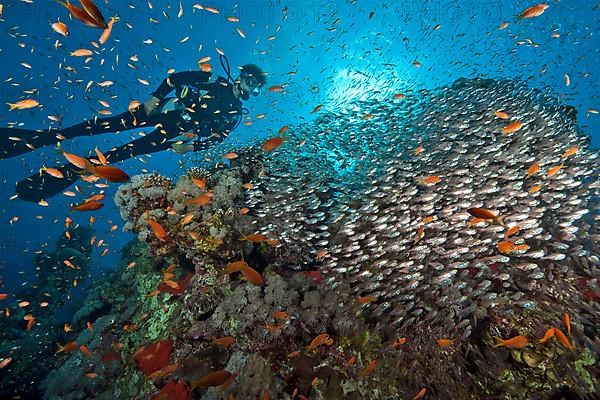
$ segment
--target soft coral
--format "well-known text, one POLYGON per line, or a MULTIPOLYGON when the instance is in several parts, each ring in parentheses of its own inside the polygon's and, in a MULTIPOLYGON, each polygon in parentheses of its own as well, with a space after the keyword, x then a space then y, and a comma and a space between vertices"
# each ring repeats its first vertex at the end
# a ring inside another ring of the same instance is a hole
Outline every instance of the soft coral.
POLYGON ((153 342, 144 346, 137 351, 134 356, 138 364, 138 366, 147 376, 158 370, 159 370, 169 365, 169 359, 173 344, 173 340, 169 338, 166 340, 153 342))

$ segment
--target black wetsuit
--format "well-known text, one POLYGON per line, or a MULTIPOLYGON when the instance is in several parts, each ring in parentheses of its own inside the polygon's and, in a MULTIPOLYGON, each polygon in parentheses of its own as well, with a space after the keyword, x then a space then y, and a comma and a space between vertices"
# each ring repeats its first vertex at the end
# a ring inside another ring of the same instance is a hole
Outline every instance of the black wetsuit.
MULTIPOLYGON (((231 131, 237 127, 242 117, 242 102, 234 96, 233 85, 220 76, 215 82, 208 82, 211 73, 199 71, 172 73, 152 95, 161 100, 160 109, 164 103, 172 99, 166 97, 172 90, 176 91, 177 100, 186 108, 148 116, 142 104, 135 112, 128 112, 105 118, 97 118, 67 128, 42 132, 13 128, 0 128, 0 160, 20 155, 32 151, 28 144, 36 148, 56 144, 60 136, 61 140, 90 135, 117 132, 146 127, 154 127, 153 131, 131 142, 104 152, 109 162, 115 163, 137 156, 166 150, 172 147, 173 139, 184 133, 194 132, 198 138, 194 143, 194 151, 203 150, 224 139, 231 131), (14 141, 8 137, 19 137, 22 141, 14 141)), ((17 192, 22 199, 30 201, 37 201, 48 198, 60 192, 77 180, 78 176, 69 167, 65 166, 60 168, 66 176, 61 180, 45 174, 36 174, 17 184, 17 192)))

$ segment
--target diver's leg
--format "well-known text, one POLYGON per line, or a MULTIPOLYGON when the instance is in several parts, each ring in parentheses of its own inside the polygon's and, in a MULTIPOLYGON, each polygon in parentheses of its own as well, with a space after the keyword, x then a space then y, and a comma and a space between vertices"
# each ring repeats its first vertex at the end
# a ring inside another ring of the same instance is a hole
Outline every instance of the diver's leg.
POLYGON ((31 151, 37 148, 55 144, 60 141, 65 139, 69 139, 81 136, 91 135, 128 130, 146 126, 155 122, 159 122, 160 118, 148 117, 141 107, 139 110, 134 113, 127 112, 114 116, 106 118, 97 118, 59 130, 52 129, 45 131, 40 131, 10 128, 0 128, 0 160, 17 156, 31 151))
MULTIPOLYGON (((79 179, 79 175, 71 165, 64 165, 58 168, 63 174, 64 178, 56 178, 43 172, 40 174, 33 175, 17 183, 16 192, 20 199, 31 202, 38 202, 43 199, 47 200, 65 190, 79 179)), ((136 156, 153 153, 165 150, 171 147, 171 143, 167 141, 168 137, 163 133, 162 129, 157 129, 149 134, 124 145, 119 146, 104 153, 109 162, 114 163, 120 162, 136 156)), ((169 133, 169 137, 173 136, 169 133)))

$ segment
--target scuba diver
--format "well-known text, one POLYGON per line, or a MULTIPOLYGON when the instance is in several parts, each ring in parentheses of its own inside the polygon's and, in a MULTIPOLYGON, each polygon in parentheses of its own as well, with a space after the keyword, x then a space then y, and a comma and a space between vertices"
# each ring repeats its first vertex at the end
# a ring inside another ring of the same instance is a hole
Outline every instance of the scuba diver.
MULTIPOLYGON (((154 131, 131 142, 114 148, 104 153, 109 163, 116 163, 137 156, 172 149, 181 154, 205 149, 223 140, 241 123, 242 115, 249 111, 242 107, 242 101, 249 100, 250 94, 257 96, 266 82, 266 74, 256 65, 248 64, 241 67, 239 77, 235 80, 231 78, 229 62, 221 55, 221 63, 228 77, 219 77, 213 82, 209 82, 212 73, 198 70, 170 74, 143 105, 138 103, 122 114, 105 118, 96 118, 64 129, 52 129, 48 132, 11 128, 0 128, 0 160, 20 155, 44 146, 54 145, 58 141, 89 135, 95 135, 154 126, 154 131), (167 97, 175 89, 175 97, 167 97)), ((64 190, 79 179, 80 175, 67 164, 57 168, 65 177, 60 178, 44 173, 32 175, 17 184, 16 191, 19 198, 26 201, 35 202, 52 197, 64 190)))

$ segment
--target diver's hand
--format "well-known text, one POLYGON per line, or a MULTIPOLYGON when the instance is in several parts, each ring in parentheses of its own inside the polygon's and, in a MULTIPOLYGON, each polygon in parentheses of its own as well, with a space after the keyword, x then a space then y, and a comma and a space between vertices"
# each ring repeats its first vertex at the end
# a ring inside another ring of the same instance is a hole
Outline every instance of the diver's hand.
POLYGON ((173 143, 172 147, 176 153, 180 154, 184 154, 190 151, 194 151, 194 145, 190 143, 173 143))
POLYGON ((144 109, 145 111, 148 116, 152 115, 156 110, 160 103, 160 99, 154 96, 151 96, 144 104, 144 109))

